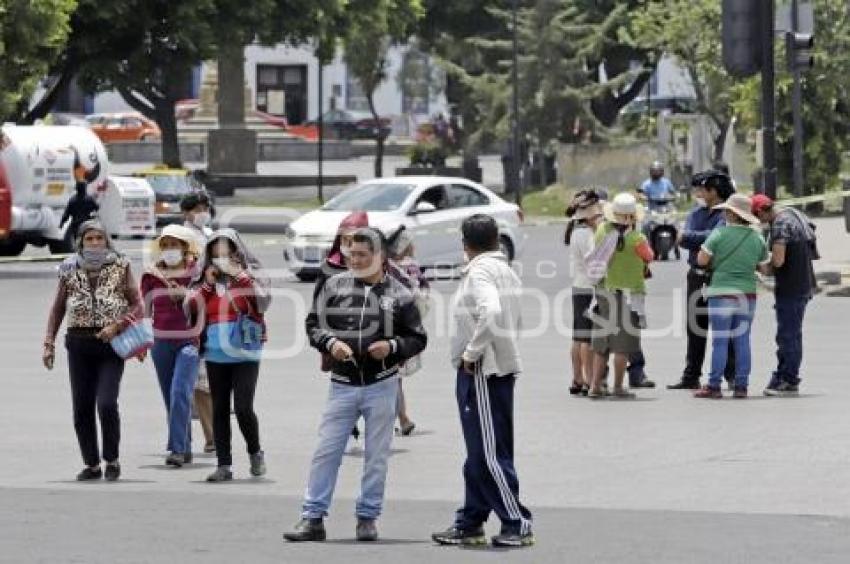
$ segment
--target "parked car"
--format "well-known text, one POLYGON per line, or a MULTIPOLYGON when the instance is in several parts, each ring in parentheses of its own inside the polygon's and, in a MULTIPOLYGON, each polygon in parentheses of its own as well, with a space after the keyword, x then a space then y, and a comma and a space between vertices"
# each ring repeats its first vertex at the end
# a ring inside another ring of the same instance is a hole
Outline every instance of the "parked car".
MULTIPOLYGON (((386 138, 392 133, 391 120, 387 118, 380 118, 380 126, 375 120, 371 113, 367 112, 347 110, 331 110, 322 116, 324 131, 335 138, 342 139, 375 139, 379 134, 386 138)), ((319 126, 317 120, 312 120, 305 123, 305 125, 315 127, 319 126)))
POLYGON ((44 121, 45 124, 60 126, 64 125, 90 128, 90 125, 85 116, 81 114, 58 112, 49 113, 44 121))
POLYGON ((477 213, 485 213, 495 217, 501 229, 500 240, 501 248, 510 261, 519 257, 523 249, 525 237, 520 228, 524 218, 522 210, 515 204, 507 202, 485 187, 462 178, 430 176, 406 176, 402 177, 374 179, 344 191, 321 208, 307 213, 290 224, 286 231, 283 255, 286 265, 299 279, 309 280, 315 277, 332 244, 342 219, 355 210, 367 211, 371 225, 390 235, 403 225, 413 235, 417 259, 425 269, 452 269, 464 263, 464 258, 459 229, 463 219, 477 213))
MULTIPOLYGON (((195 99, 185 99, 178 101, 175 105, 175 117, 179 123, 184 123, 194 118, 200 106, 199 100, 195 99)), ((254 117, 264 122, 268 125, 286 130, 289 126, 285 117, 271 114, 257 110, 253 110, 247 117, 254 117)))
MULTIPOLYGON (((180 204, 182 197, 187 193, 205 191, 205 187, 190 170, 169 168, 163 164, 150 169, 134 172, 132 176, 146 179, 154 191, 156 200, 155 209, 157 226, 173 223, 182 223, 183 219, 180 204)), ((209 197, 214 200, 213 194, 208 193, 209 197)))
POLYGON ((138 113, 112 113, 110 114, 94 114, 87 116, 86 120, 94 132, 104 143, 153 140, 161 138, 161 131, 155 122, 138 113))

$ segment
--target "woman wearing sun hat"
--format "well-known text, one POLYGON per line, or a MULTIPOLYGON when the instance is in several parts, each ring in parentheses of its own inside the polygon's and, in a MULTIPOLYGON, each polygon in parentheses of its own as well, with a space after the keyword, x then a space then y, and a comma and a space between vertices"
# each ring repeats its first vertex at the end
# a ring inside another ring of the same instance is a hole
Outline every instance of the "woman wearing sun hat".
POLYGON ((711 276, 706 292, 712 336, 712 357, 709 383, 694 395, 699 398, 717 399, 722 398, 721 386, 731 339, 736 359, 736 371, 733 398, 746 398, 751 365, 750 333, 756 305, 757 280, 756 273, 758 265, 768 259, 766 243, 757 228, 761 221, 751 213, 751 198, 742 194, 733 194, 726 202, 714 207, 725 212, 726 226, 713 231, 702 247, 697 258, 698 265, 709 269, 711 276))
POLYGON ((583 190, 577 194, 567 209, 566 215, 570 220, 565 235, 565 243, 569 248, 572 283, 572 305, 573 315, 571 356, 573 372, 573 380, 569 390, 571 395, 588 395, 593 372, 593 357, 591 346, 592 323, 589 312, 594 296, 594 285, 588 275, 587 260, 593 250, 595 231, 605 215, 598 195, 592 190, 583 190))
POLYGON ((196 235, 189 229, 180 225, 168 225, 153 243, 151 253, 154 264, 142 275, 141 288, 146 316, 152 318, 155 338, 151 353, 165 405, 168 422, 168 436, 166 465, 180 467, 192 461, 191 442, 191 413, 192 399, 200 362, 198 336, 193 333, 191 321, 184 311, 183 305, 188 286, 197 274, 196 258, 199 254, 196 235))
POLYGON ((610 352, 614 354, 615 387, 613 395, 622 398, 633 398, 634 394, 623 388, 625 374, 629 356, 641 350, 640 336, 644 315, 646 265, 654 259, 654 254, 646 238, 636 227, 642 216, 642 208, 631 193, 619 193, 605 208, 606 221, 598 228, 595 238, 597 259, 600 254, 605 254, 607 265, 602 282, 597 288, 598 318, 593 328, 592 349, 596 354, 593 385, 589 395, 594 398, 603 397, 602 385, 610 352))

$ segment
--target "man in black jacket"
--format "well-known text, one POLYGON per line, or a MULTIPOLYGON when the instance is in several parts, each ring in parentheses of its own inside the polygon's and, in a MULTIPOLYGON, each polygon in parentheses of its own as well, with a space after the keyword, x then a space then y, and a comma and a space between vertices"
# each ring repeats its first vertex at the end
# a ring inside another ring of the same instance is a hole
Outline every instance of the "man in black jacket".
POLYGON ((71 235, 72 239, 76 239, 78 229, 84 222, 94 218, 99 210, 99 206, 95 199, 87 193, 87 186, 86 171, 84 167, 75 161, 74 174, 76 182, 75 188, 77 193, 69 199, 67 206, 60 220, 60 229, 70 220, 68 231, 71 235))
POLYGON ((375 229, 363 228, 354 233, 348 259, 349 270, 330 278, 316 298, 306 321, 306 328, 312 347, 332 355, 330 394, 320 427, 319 443, 314 453, 300 522, 284 538, 289 541, 323 541, 326 537, 323 521, 328 512, 347 439, 356 421, 362 416, 365 421, 366 450, 361 494, 356 503, 357 526, 356 535, 358 541, 375 541, 378 536, 375 522, 381 512, 396 409, 399 364, 423 351, 428 341, 413 296, 400 282, 386 274, 386 254, 384 236, 375 229))

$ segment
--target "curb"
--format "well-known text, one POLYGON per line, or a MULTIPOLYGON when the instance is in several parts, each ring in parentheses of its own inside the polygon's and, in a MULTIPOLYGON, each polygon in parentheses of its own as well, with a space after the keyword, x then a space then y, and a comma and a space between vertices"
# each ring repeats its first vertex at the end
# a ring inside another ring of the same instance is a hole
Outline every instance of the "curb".
POLYGON ((48 262, 60 262, 72 255, 68 254, 57 254, 59 255, 38 256, 34 257, 30 256, 6 257, 0 257, 0 265, 5 264, 35 263, 48 262))

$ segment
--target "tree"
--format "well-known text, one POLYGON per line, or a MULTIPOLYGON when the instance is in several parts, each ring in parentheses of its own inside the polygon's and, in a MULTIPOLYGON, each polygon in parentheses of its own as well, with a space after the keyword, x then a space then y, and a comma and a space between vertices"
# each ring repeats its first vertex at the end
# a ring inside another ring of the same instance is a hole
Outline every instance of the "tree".
POLYGON ((50 65, 61 53, 68 36, 70 15, 76 6, 76 0, 6 0, 0 4, 0 120, 5 121, 17 118, 27 110, 31 97, 39 83, 47 73, 50 65))
POLYGON ((720 34, 721 30, 721 3, 715 0, 665 0, 658 2, 648 2, 645 7, 632 13, 629 42, 642 47, 664 52, 674 57, 677 63, 685 70, 695 91, 697 111, 708 116, 717 129, 714 137, 713 160, 722 160, 725 143, 734 112, 732 103, 737 82, 725 71, 722 62, 720 34))
POLYGON ((350 0, 344 16, 347 26, 342 38, 345 62, 362 89, 377 129, 376 138, 375 177, 382 177, 382 171, 385 137, 381 132, 381 123, 374 99, 375 90, 386 80, 388 63, 387 56, 389 48, 392 44, 407 40, 414 28, 414 24, 422 14, 420 0, 350 0))
MULTIPOLYGON (((656 54, 654 49, 636 46, 622 40, 623 31, 632 23, 628 14, 640 4, 640 0, 519 0, 521 19, 520 27, 533 31, 520 37, 521 68, 527 69, 526 76, 544 80, 544 85, 535 85, 532 78, 520 85, 520 114, 539 121, 543 128, 532 126, 532 132, 539 145, 544 146, 550 136, 544 132, 557 122, 559 129, 558 139, 573 140, 593 129, 593 138, 600 139, 604 129, 614 124, 621 109, 639 95, 650 76, 656 54), (535 12, 560 14, 557 19, 532 21, 535 12), (575 90, 570 94, 562 92, 560 86, 569 84, 575 90), (564 99, 573 101, 563 108, 558 104, 564 99), (546 114, 558 116, 545 124, 546 114), (581 99, 580 109, 574 102, 581 99), (546 54, 559 53, 553 58, 546 54)), ((461 112, 465 130, 474 131, 464 149, 472 153, 508 136, 507 115, 510 86, 510 62, 511 18, 505 0, 441 2, 437 0, 426 0, 427 13, 420 26, 424 44, 441 59, 448 72, 448 99, 461 112)))
MULTIPOLYGON (((839 185, 842 157, 850 148, 850 32, 850 9, 845 0, 814 0, 816 46, 814 51, 815 63, 814 69, 802 73, 804 140, 804 195, 818 194, 839 185)), ((779 43, 776 54, 777 82, 776 86, 777 160, 779 185, 792 186, 793 170, 792 146, 793 142, 792 107, 792 78, 786 67, 784 48, 779 43)), ((732 101, 743 128, 754 129, 760 127, 760 79, 755 77, 740 86, 740 94, 732 101)))

